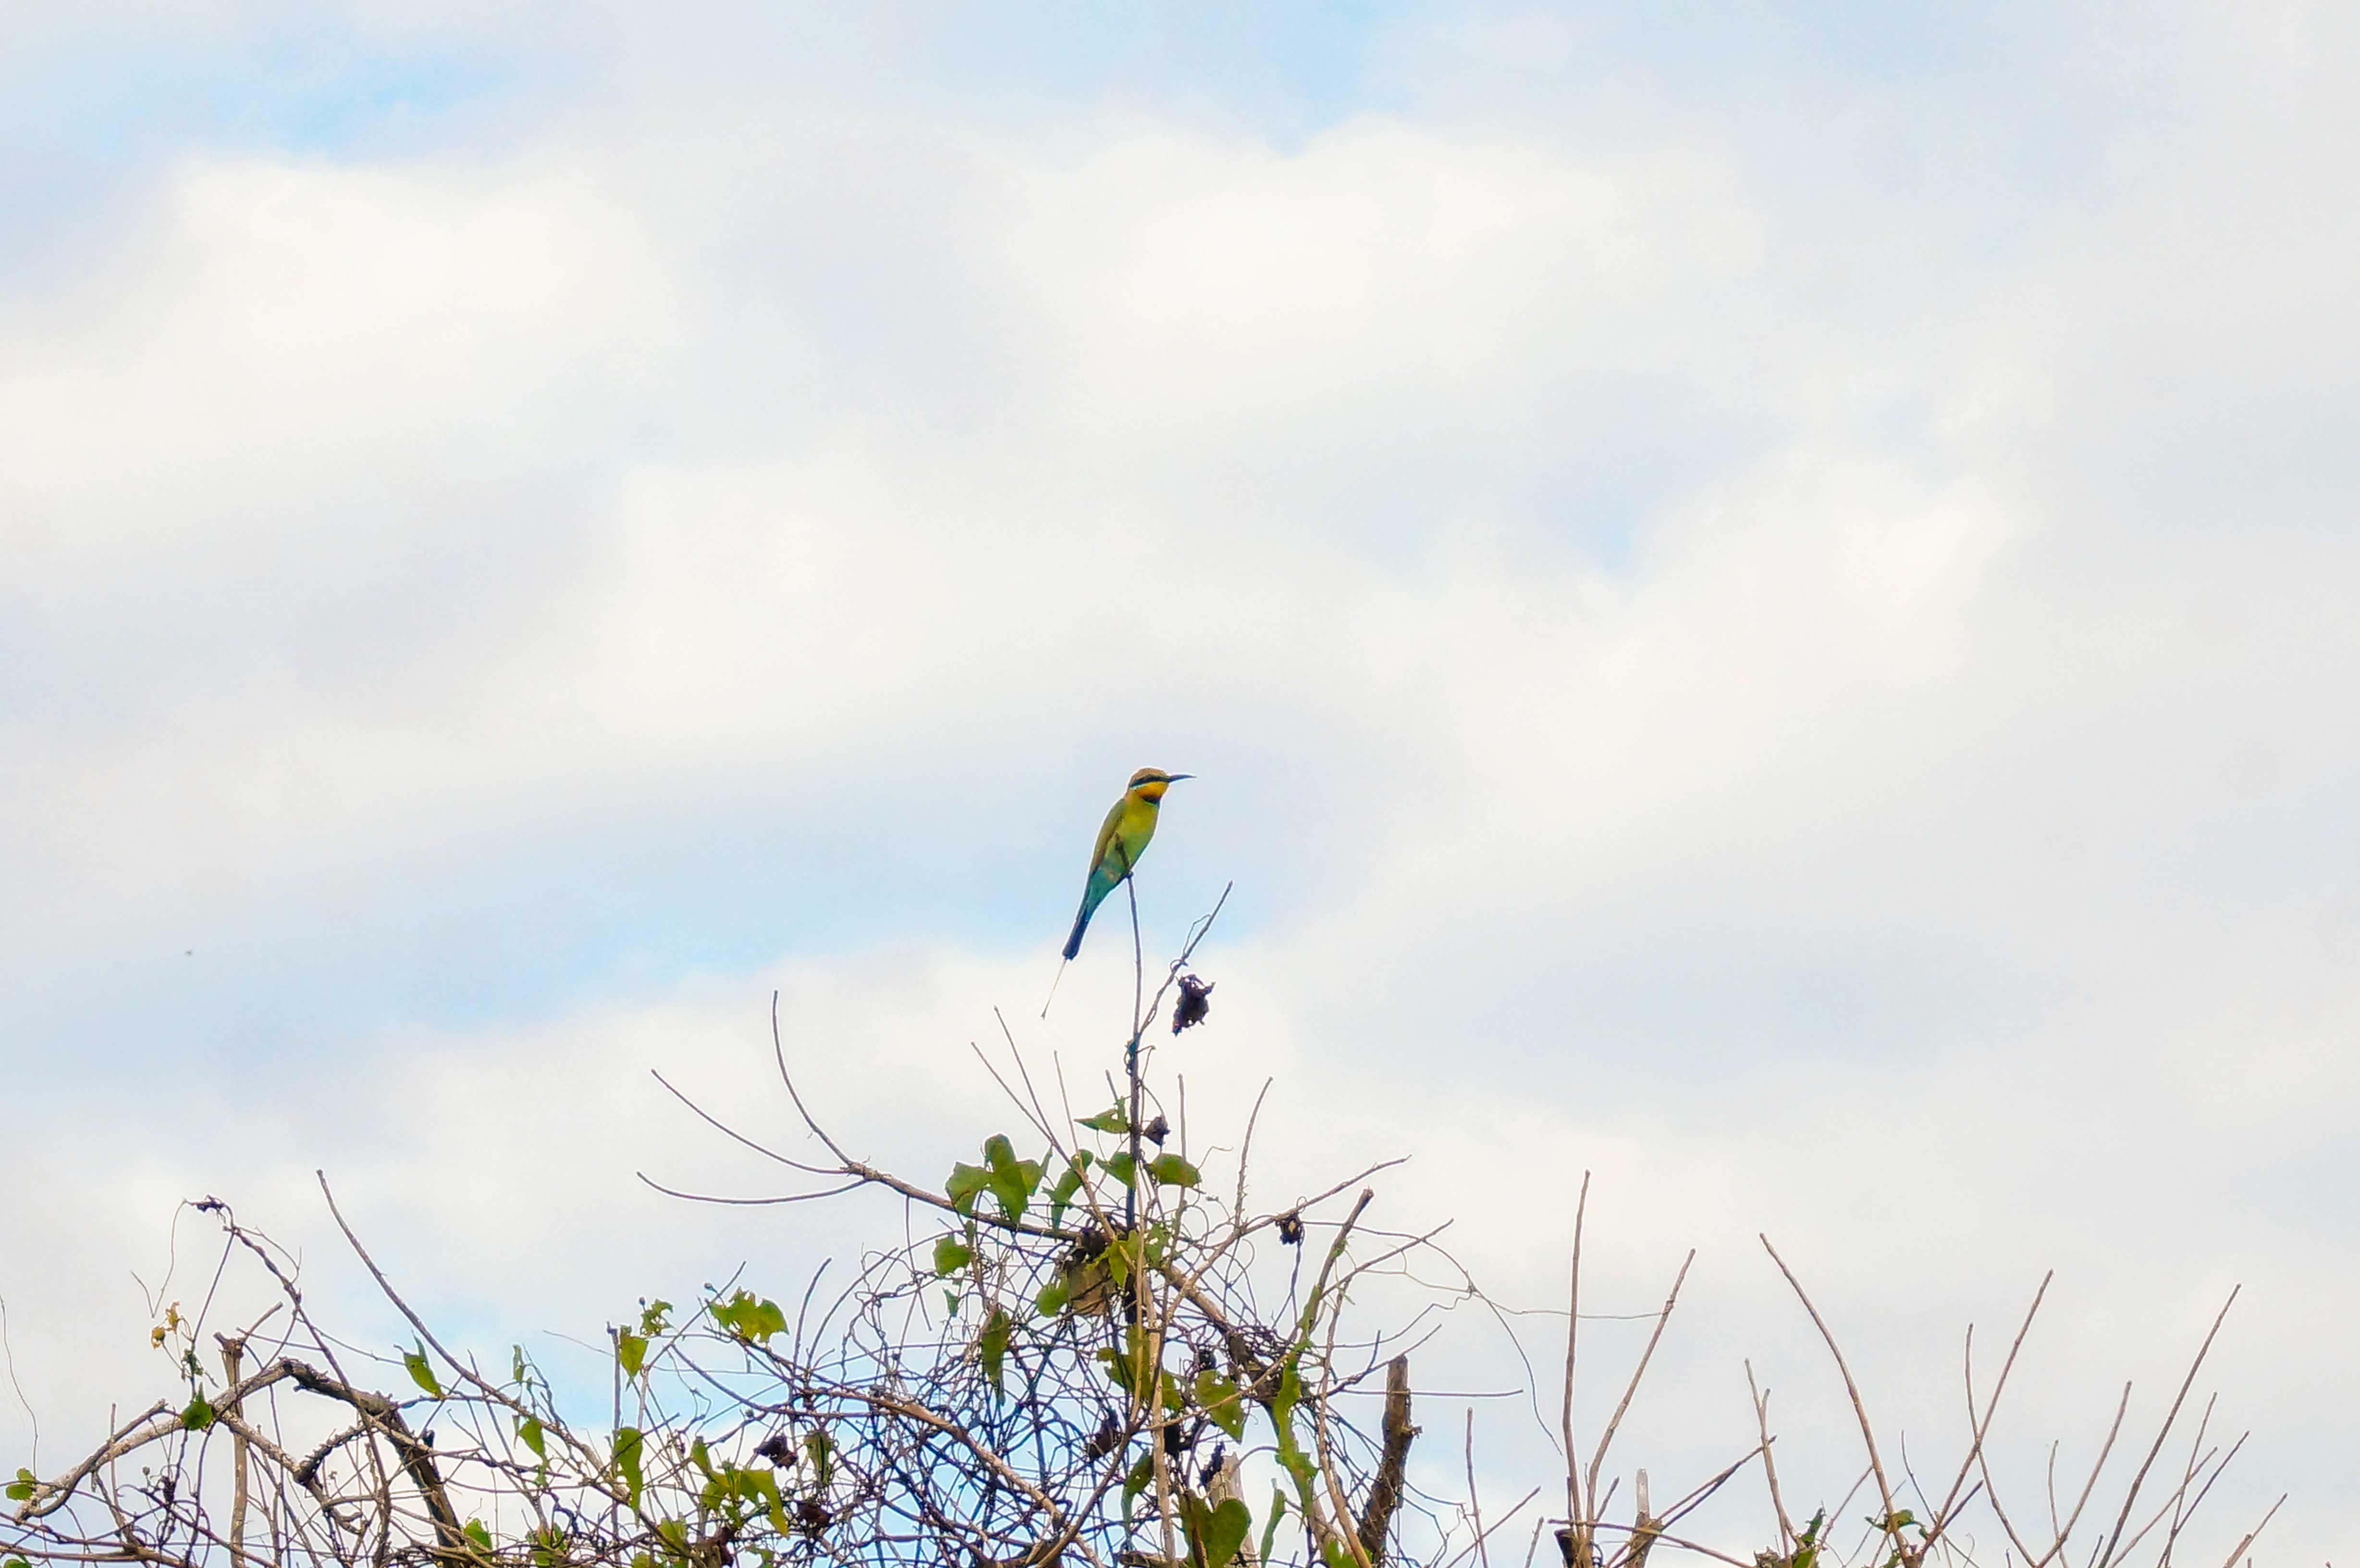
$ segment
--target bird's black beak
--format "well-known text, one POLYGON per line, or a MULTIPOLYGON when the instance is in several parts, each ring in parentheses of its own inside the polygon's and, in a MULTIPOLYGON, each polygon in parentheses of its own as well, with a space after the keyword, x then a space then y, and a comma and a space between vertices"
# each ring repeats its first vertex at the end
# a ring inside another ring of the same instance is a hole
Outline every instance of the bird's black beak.
POLYGON ((1191 779, 1196 776, 1186 774, 1168 775, 1164 782, 1169 783, 1191 779))

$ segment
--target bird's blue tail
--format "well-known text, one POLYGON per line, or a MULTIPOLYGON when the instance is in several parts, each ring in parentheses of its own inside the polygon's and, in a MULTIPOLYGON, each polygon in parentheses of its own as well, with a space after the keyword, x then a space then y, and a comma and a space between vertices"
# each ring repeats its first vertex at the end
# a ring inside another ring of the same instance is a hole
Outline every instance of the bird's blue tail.
POLYGON ((1064 956, 1068 962, 1077 955, 1086 931, 1096 910, 1114 887, 1120 885, 1120 878, 1108 879, 1100 870, 1094 873, 1088 880, 1071 933, 1064 950, 1064 956))

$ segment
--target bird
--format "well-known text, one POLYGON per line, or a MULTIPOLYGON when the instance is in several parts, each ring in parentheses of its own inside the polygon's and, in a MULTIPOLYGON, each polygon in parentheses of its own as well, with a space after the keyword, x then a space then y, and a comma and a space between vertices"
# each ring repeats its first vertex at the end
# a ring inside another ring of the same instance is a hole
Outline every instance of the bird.
POLYGON ((1194 776, 1170 773, 1153 768, 1142 768, 1133 774, 1123 796, 1109 810, 1097 836, 1080 906, 1063 955, 1068 962, 1077 955, 1087 928, 1098 906, 1130 876, 1156 832, 1161 800, 1171 784, 1194 776))

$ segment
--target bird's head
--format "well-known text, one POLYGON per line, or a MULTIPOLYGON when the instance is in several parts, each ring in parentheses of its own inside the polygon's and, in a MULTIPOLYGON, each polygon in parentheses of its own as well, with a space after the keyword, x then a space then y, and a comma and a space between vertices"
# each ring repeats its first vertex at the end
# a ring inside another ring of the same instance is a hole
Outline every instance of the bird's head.
POLYGON ((1132 776, 1129 787, 1129 792, 1149 802, 1159 802, 1170 783, 1194 777, 1186 774, 1172 775, 1159 768, 1146 768, 1139 770, 1132 776))

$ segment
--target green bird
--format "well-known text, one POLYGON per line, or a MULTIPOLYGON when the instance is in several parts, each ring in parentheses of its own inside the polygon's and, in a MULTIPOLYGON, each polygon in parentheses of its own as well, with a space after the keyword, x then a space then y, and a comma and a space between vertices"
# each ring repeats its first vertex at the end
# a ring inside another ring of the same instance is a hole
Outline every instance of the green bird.
POLYGON ((1109 811, 1097 836, 1082 900, 1063 955, 1068 962, 1077 954, 1088 923, 1099 904, 1131 875, 1156 832, 1161 800, 1170 784, 1194 776, 1185 774, 1174 775, 1148 767, 1134 773, 1123 796, 1109 811))

